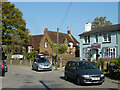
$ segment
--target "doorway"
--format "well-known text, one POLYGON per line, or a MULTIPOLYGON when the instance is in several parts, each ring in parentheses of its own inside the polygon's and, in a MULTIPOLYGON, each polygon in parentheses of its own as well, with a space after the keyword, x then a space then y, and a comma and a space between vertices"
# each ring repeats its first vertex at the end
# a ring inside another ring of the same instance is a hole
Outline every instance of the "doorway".
POLYGON ((93 49, 93 61, 97 61, 98 59, 98 49, 93 49))

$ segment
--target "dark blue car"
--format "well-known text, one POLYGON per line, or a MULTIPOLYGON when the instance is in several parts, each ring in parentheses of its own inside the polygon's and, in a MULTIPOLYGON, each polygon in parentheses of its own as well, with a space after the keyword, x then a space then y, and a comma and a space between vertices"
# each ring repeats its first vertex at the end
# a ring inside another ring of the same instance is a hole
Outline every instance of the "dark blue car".
POLYGON ((65 71, 64 76, 65 74, 65 79, 67 80, 71 78, 72 79, 76 79, 77 80, 77 84, 89 84, 87 83, 91 84, 89 83, 95 83, 102 84, 103 83, 105 78, 103 73, 98 69, 94 66, 95 65, 88 61, 82 61, 78 60, 76 61, 68 61, 65 67, 65 71))

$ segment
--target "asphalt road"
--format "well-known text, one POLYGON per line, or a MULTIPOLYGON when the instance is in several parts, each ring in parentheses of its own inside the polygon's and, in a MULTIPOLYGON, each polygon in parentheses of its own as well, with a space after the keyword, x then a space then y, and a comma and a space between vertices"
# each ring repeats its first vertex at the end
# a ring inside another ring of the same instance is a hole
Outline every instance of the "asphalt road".
POLYGON ((118 81, 113 80, 106 78, 105 77, 105 82, 101 85, 95 85, 97 84, 91 85, 87 85, 83 86, 81 85, 77 85, 75 81, 71 80, 72 81, 68 81, 64 80, 64 71, 63 69, 59 69, 59 71, 54 71, 56 70, 50 71, 42 71, 38 72, 31 70, 31 67, 29 66, 15 66, 9 65, 8 68, 9 68, 7 73, 5 77, 2 77, 2 88, 44 88, 48 89, 53 88, 103 88, 114 89, 114 90, 118 89, 118 83, 119 85, 118 81))

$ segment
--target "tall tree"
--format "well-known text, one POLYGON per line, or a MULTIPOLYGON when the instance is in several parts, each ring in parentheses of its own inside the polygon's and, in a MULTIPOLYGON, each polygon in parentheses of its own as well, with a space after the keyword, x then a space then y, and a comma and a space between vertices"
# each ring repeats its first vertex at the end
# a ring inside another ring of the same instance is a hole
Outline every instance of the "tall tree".
POLYGON ((12 53, 10 54, 13 54, 15 50, 16 47, 18 50, 18 47, 21 48, 26 45, 29 39, 29 31, 30 30, 26 29, 26 23, 24 19, 23 18, 23 13, 17 8, 15 8, 15 5, 10 3, 11 2, 2 2, 2 44, 8 46, 6 47, 11 48, 10 52, 12 53))
POLYGON ((92 23, 92 29, 99 27, 108 26, 108 25, 112 25, 112 23, 111 22, 106 20, 106 17, 98 17, 100 18, 96 17, 92 23))

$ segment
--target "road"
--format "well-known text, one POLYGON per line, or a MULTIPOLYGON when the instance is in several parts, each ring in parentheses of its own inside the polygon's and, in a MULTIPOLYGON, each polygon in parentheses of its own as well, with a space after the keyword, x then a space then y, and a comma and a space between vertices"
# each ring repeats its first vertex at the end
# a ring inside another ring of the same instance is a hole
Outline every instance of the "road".
POLYGON ((64 71, 63 69, 59 69, 59 71, 54 71, 56 70, 50 71, 43 71, 37 72, 33 70, 32 71, 30 66, 15 66, 9 65, 8 68, 9 68, 7 73, 5 77, 2 77, 2 88, 44 88, 48 89, 53 88, 101 88, 116 89, 114 90, 118 89, 118 81, 113 80, 106 78, 105 77, 105 82, 101 85, 87 85, 83 86, 81 85, 77 85, 74 80, 68 81, 64 80, 64 71))

